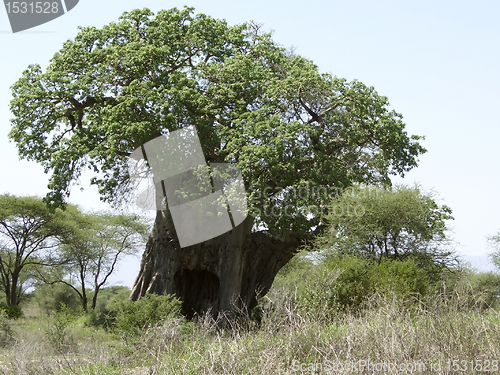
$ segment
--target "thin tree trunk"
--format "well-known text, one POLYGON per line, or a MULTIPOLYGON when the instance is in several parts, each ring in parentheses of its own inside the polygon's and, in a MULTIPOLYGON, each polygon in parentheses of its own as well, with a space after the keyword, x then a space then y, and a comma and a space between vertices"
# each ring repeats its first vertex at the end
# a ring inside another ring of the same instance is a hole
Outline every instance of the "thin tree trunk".
POLYGON ((15 271, 12 275, 12 281, 10 287, 9 299, 8 304, 10 306, 16 306, 18 305, 17 292, 17 286, 19 277, 19 273, 15 271))
POLYGON ((80 273, 81 282, 82 290, 81 297, 82 307, 85 313, 89 312, 88 311, 88 300, 86 292, 85 280, 85 276, 83 270, 83 268, 81 268, 80 273))
POLYGON ((142 259, 140 272, 135 282, 130 298, 136 300, 148 293, 163 294, 175 294, 183 300, 182 312, 188 317, 209 311, 217 320, 222 312, 230 316, 240 312, 249 313, 257 304, 257 299, 267 293, 277 273, 294 255, 299 245, 298 240, 284 241, 272 236, 267 232, 252 232, 253 218, 249 216, 245 221, 231 231, 208 241, 184 248, 180 248, 169 210, 157 212, 156 220, 142 259))
POLYGON ((11 287, 9 282, 7 282, 7 284, 5 288, 6 300, 8 306, 12 305, 11 304, 11 287))
POLYGON ((100 288, 98 287, 96 287, 94 293, 94 295, 92 301, 92 307, 91 305, 92 310, 95 310, 97 302, 98 292, 99 294, 100 288))

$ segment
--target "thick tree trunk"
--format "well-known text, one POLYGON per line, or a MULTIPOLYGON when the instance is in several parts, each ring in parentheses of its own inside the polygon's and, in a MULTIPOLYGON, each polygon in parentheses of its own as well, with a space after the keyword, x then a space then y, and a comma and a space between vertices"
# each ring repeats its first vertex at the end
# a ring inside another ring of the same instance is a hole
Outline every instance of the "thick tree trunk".
POLYGON ((175 294, 183 300, 182 312, 189 318, 209 311, 215 319, 219 319, 221 313, 232 316, 241 312, 249 314, 259 298, 267 293, 277 273, 294 255, 299 245, 297 241, 283 241, 272 236, 267 232, 252 232, 253 218, 249 216, 239 225, 229 232, 215 238, 196 245, 180 248, 169 210, 157 212, 154 227, 142 258, 141 268, 131 294, 131 299, 136 300, 148 293, 163 294, 175 294))

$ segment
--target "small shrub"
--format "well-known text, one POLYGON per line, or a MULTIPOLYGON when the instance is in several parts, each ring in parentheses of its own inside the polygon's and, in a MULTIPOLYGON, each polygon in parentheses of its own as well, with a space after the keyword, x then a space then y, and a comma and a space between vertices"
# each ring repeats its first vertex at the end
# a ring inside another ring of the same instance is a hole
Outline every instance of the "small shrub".
POLYGON ((426 295, 430 287, 427 272, 419 267, 414 260, 410 259, 404 261, 390 260, 384 259, 379 263, 374 265, 370 275, 371 283, 374 290, 383 294, 394 293, 395 296, 402 299, 407 299, 413 296, 421 296, 426 295))
POLYGON ((34 298, 37 302, 39 306, 48 316, 52 313, 60 309, 61 304, 63 304, 70 309, 77 310, 81 308, 81 302, 76 292, 67 285, 58 283, 60 284, 46 285, 45 284, 37 286, 34 292, 34 298))
POLYGON ((493 307, 497 307, 499 303, 500 289, 500 275, 492 272, 485 273, 471 273, 469 276, 471 285, 474 291, 479 294, 479 300, 482 308, 493 307))
POLYGON ((124 333, 130 333, 135 334, 147 329, 160 323, 163 321, 168 320, 180 315, 181 301, 177 298, 171 295, 162 295, 148 294, 137 301, 123 301, 117 304, 116 316, 114 324, 115 329, 124 333))
POLYGON ((116 315, 116 311, 107 312, 101 311, 93 310, 81 318, 83 325, 87 327, 101 327, 105 329, 111 328, 115 321, 116 315))
POLYGON ((329 270, 320 265, 316 270, 313 270, 303 282, 303 287, 297 289, 297 303, 300 311, 314 314, 317 317, 325 317, 329 319, 340 309, 341 303, 336 295, 338 285, 335 281, 339 278, 340 272, 336 269, 329 270))
POLYGON ((392 294, 400 300, 406 300, 411 299, 416 296, 424 296, 428 291, 430 286, 426 271, 422 269, 411 259, 403 261, 383 259, 379 262, 374 261, 354 256, 346 256, 329 260, 327 264, 327 268, 338 268, 341 272, 334 284, 333 291, 331 292, 342 306, 357 307, 361 305, 367 298, 375 293, 378 293, 383 295, 392 294))
POLYGON ((18 306, 9 306, 5 304, 1 303, 3 304, 0 304, 0 311, 4 312, 6 316, 10 319, 16 319, 22 317, 23 315, 21 308, 18 306))
POLYGON ((58 352, 65 352, 73 343, 71 338, 68 334, 67 329, 69 325, 75 318, 71 310, 63 303, 61 302, 59 310, 54 313, 54 318, 52 323, 46 331, 46 335, 49 341, 58 352))
POLYGON ((374 290, 372 283, 373 263, 359 257, 351 256, 346 256, 341 258, 333 260, 327 263, 327 268, 334 269, 338 269, 340 273, 328 292, 338 303, 341 307, 352 306, 359 306, 374 290))
MULTIPOLYGON (((310 313, 329 320, 338 312, 348 309, 359 309, 369 297, 377 293, 381 295, 392 295, 406 304, 427 294, 430 289, 430 283, 426 271, 420 268, 413 259, 403 261, 395 260, 383 260, 379 262, 352 255, 331 256, 319 264, 310 266, 305 273, 300 271, 300 281, 295 283, 295 296, 300 311, 310 313)), ((282 277, 287 278, 292 277, 296 281, 299 270, 294 273, 289 272, 282 277)), ((279 284, 284 286, 291 285, 280 279, 279 284)))
POLYGON ((0 310, 0 346, 4 347, 8 345, 12 340, 13 336, 13 332, 12 328, 11 323, 8 316, 4 310, 0 310))
POLYGON ((117 304, 122 301, 127 301, 130 295, 131 291, 128 287, 122 286, 111 286, 113 287, 103 288, 99 293, 96 308, 97 311, 108 312, 115 309, 117 304))
POLYGON ((441 302, 454 310, 476 310, 474 309, 484 310, 490 308, 498 308, 499 304, 500 286, 500 275, 493 273, 478 273, 466 266, 454 270, 443 277, 440 287, 436 289, 436 294, 439 294, 441 302))

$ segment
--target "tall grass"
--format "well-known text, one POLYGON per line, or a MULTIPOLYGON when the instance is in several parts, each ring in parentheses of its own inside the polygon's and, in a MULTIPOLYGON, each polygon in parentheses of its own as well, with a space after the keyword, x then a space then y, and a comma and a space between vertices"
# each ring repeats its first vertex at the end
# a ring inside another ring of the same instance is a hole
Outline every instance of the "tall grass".
MULTIPOLYGON (((62 353, 45 334, 47 326, 55 324, 54 320, 20 320, 13 323, 13 341, 1 350, 0 373, 5 374, 271 374, 296 374, 296 364, 302 364, 305 369, 335 361, 343 364, 363 361, 391 364, 426 364, 426 370, 415 368, 413 372, 439 374, 451 373, 445 368, 448 360, 467 360, 467 374, 472 373, 470 361, 495 360, 500 357, 500 314, 496 309, 487 308, 466 284, 462 284, 448 290, 444 289, 419 300, 402 300, 388 294, 375 294, 365 300, 360 308, 333 312, 318 305, 313 309, 305 309, 299 293, 289 286, 275 286, 261 302, 258 319, 248 318, 233 322, 231 327, 222 329, 207 314, 190 323, 179 317, 170 319, 161 324, 148 327, 133 340, 126 340, 116 333, 84 326, 77 320, 67 327, 66 337, 72 344, 62 353), (430 363, 441 363, 441 370, 430 371, 430 363)), ((367 368, 360 368, 351 373, 387 373, 387 371, 373 371, 367 368)))

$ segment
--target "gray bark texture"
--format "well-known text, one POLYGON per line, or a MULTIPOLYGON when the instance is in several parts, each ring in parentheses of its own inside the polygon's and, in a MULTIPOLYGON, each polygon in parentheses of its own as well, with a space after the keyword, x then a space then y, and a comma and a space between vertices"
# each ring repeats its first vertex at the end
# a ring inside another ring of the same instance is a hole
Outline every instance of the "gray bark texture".
POLYGON ((257 304, 259 298, 267 293, 277 273, 295 255, 300 243, 295 240, 284 241, 272 236, 266 231, 252 233, 253 219, 250 215, 245 221, 229 232, 208 241, 184 248, 180 248, 171 216, 168 210, 158 211, 152 232, 142 257, 140 272, 135 282, 131 295, 131 300, 137 300, 147 293, 162 294, 176 294, 182 301, 182 313, 189 318, 209 312, 214 319, 234 316, 242 313, 249 314, 257 304))

